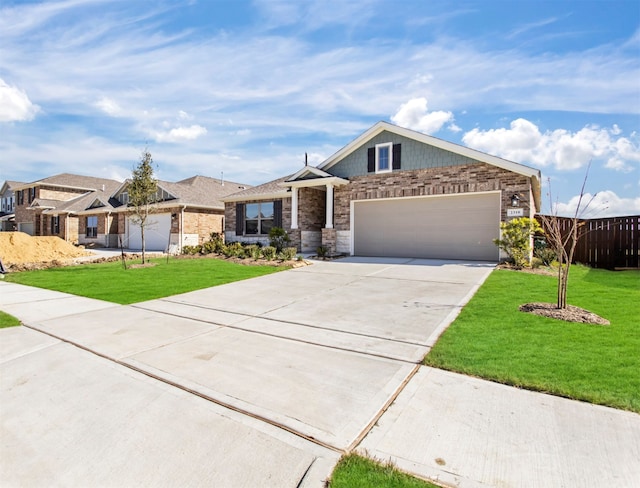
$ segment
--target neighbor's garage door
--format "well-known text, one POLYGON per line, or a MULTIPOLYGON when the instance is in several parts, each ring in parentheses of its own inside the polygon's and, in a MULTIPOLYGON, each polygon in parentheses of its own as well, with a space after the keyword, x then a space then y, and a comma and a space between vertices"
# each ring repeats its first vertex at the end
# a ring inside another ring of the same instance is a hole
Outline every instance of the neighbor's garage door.
MULTIPOLYGON (((149 251, 164 251, 168 248, 171 225, 171 214, 168 213, 164 214, 151 214, 148 218, 145 228, 145 249, 149 251)), ((136 224, 129 216, 128 221, 128 248, 137 250, 142 248, 142 244, 140 228, 139 224, 136 224)))
POLYGON ((494 261, 498 259, 499 251, 492 239, 499 237, 500 197, 498 193, 480 194, 362 201, 354 203, 354 251, 356 255, 446 259, 485 260, 494 261))
POLYGON ((34 223, 32 222, 23 222, 18 224, 18 230, 32 236, 35 235, 34 227, 34 223))

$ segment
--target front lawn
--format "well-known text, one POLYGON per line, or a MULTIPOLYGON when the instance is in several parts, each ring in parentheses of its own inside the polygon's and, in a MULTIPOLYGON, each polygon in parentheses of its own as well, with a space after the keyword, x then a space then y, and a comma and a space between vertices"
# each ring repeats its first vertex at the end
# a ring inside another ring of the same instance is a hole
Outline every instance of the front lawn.
POLYGON ((11 327, 20 325, 21 323, 18 319, 4 312, 0 311, 0 329, 3 328, 11 327))
POLYGON ((573 266, 569 276, 568 303, 589 310, 611 321, 611 326, 590 325, 560 321, 521 312, 518 305, 531 302, 556 302, 556 277, 505 270, 494 271, 425 358, 424 364, 488 379, 507 384, 589 402, 640 412, 640 319, 638 314, 640 299, 640 271, 617 272, 573 266))
MULTIPOLYGON (((164 297, 268 274, 287 269, 284 267, 243 265, 227 261, 209 258, 195 259, 169 259, 159 258, 150 260, 155 266, 123 269, 121 262, 92 264, 10 273, 6 275, 6 281, 64 292, 76 295, 123 304, 130 304, 164 297)), ((136 262, 128 262, 129 267, 136 262)))
POLYGON ((374 461, 355 454, 349 454, 341 458, 332 474, 329 484, 329 488, 368 488, 372 487, 381 488, 438 488, 437 486, 420 479, 407 474, 398 470, 391 465, 387 464, 380 464, 374 461))

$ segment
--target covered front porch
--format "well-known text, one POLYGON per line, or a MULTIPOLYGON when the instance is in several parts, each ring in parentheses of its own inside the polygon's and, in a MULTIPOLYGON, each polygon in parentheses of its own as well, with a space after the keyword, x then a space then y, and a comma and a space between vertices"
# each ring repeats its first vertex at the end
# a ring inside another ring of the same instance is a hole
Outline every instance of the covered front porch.
POLYGON ((321 246, 326 248, 329 254, 336 254, 336 231, 334 227, 334 188, 348 184, 348 180, 337 177, 311 166, 305 167, 285 181, 281 185, 288 188, 291 193, 291 224, 289 233, 292 243, 295 243, 301 252, 315 252, 321 246))

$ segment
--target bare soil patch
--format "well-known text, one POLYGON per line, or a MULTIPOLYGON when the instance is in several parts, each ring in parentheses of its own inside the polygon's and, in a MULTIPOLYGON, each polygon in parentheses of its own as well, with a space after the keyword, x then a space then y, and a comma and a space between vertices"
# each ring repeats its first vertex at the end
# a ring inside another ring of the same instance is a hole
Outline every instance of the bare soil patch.
POLYGON ((79 257, 91 255, 91 253, 81 248, 75 246, 58 237, 50 236, 31 236, 25 233, 19 232, 0 232, 0 257, 7 268, 24 265, 31 263, 46 263, 61 262, 79 257))
POLYGON ((565 321, 589 324, 604 325, 610 325, 609 321, 587 310, 571 305, 567 305, 566 309, 559 309, 556 304, 546 303, 528 303, 520 306, 518 310, 525 312, 565 321))

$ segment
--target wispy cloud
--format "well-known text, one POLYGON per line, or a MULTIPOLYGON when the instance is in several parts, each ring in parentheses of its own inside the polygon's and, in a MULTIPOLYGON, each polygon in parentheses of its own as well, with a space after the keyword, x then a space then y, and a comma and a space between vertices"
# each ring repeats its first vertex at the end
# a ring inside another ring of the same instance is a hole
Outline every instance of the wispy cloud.
POLYGON ((559 19, 555 17, 551 17, 534 22, 528 23, 520 26, 512 30, 506 35, 506 39, 513 39, 519 36, 532 30, 535 30, 558 22, 559 19))

